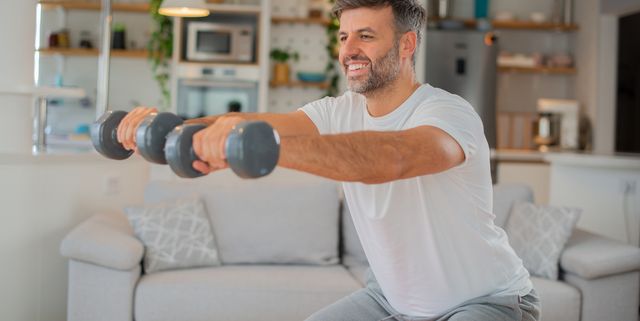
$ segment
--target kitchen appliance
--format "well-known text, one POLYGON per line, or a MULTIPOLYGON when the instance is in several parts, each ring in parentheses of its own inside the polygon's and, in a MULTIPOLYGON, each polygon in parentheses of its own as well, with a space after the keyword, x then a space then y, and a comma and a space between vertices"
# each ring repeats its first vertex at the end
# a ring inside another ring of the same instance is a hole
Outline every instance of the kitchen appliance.
POLYGON ((534 133, 534 143, 538 146, 539 150, 543 151, 547 151, 549 147, 557 145, 559 140, 560 132, 559 134, 560 115, 555 113, 547 112, 540 112, 535 122, 533 127, 534 133))
POLYGON ((470 103, 482 119, 486 137, 490 147, 495 148, 496 142, 496 116, 495 112, 496 90, 496 79, 497 39, 493 33, 473 30, 445 30, 429 29, 426 38, 426 80, 431 85, 461 96, 470 103))
POLYGON ((195 21, 188 24, 186 54, 186 59, 190 61, 213 62, 252 62, 254 59, 254 28, 252 24, 238 23, 223 23, 204 21, 195 21))
POLYGON ((546 117, 551 121, 549 125, 552 133, 556 133, 555 142, 551 145, 557 145, 563 149, 572 149, 574 150, 579 148, 579 129, 579 103, 575 100, 551 99, 539 99, 537 103, 537 109, 540 114, 549 114, 551 115, 546 117))
POLYGON ((229 112, 257 112, 258 88, 258 83, 253 81, 231 80, 212 80, 211 79, 180 79, 178 83, 177 114, 185 118, 195 118, 213 115, 223 114, 229 112))

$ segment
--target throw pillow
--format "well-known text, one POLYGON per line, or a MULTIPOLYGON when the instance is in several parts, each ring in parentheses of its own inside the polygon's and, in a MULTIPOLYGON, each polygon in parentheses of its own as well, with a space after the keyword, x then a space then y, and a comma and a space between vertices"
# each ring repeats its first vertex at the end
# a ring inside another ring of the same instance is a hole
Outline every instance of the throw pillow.
POLYGON ((150 205, 126 207, 125 212, 136 236, 145 245, 145 251, 143 262, 145 273, 150 273, 164 270, 221 265, 218 255, 211 226, 203 202, 198 198, 192 197, 150 205))
POLYGON ((582 210, 575 208, 538 205, 527 202, 519 202, 514 205, 505 229, 509 237, 510 244, 523 261, 524 265, 532 275, 554 280, 558 278, 558 269, 560 255, 574 228, 582 210))

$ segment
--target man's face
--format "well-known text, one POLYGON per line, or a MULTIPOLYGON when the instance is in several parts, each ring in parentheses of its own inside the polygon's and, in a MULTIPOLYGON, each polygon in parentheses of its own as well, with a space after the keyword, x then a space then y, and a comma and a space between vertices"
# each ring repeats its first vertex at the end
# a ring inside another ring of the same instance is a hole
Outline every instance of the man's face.
POLYGON ((370 93, 387 85, 397 78, 400 70, 399 47, 399 42, 396 38, 393 13, 390 7, 380 9, 362 8, 347 10, 342 13, 340 20, 340 28, 338 37, 340 44, 339 60, 348 81, 348 86, 351 91, 363 94, 370 93))

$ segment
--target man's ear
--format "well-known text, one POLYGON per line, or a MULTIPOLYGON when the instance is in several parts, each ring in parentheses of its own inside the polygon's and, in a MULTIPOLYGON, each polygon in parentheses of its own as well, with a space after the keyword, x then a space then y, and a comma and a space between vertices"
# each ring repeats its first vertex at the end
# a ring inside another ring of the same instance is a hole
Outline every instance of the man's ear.
POLYGON ((411 58, 416 50, 417 42, 417 33, 413 31, 410 31, 403 34, 400 40, 400 56, 402 57, 411 58))

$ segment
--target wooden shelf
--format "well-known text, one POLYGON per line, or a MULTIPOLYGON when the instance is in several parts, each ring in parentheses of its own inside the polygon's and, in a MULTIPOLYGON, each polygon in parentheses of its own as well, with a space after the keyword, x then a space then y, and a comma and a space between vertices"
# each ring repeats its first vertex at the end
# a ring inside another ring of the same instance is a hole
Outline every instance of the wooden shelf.
MULTIPOLYGON (((101 3, 97 1, 74 1, 52 0, 42 0, 38 2, 46 9, 57 7, 61 7, 65 9, 86 10, 101 10, 101 3)), ((132 12, 149 12, 150 8, 149 3, 113 3, 111 6, 113 11, 132 12)))
POLYGON ((502 73, 531 73, 554 74, 561 74, 572 75, 577 73, 576 69, 572 67, 513 67, 499 66, 498 71, 502 73))
POLYGON ((332 22, 328 19, 324 18, 307 18, 287 17, 272 17, 272 23, 277 24, 289 23, 306 24, 317 24, 325 26, 327 26, 332 22))
POLYGON ((579 29, 576 24, 570 24, 570 25, 550 23, 549 22, 543 23, 538 23, 531 21, 492 21, 492 24, 495 29, 509 29, 532 30, 538 30, 561 31, 575 31, 579 29))
MULTIPOLYGON (((68 48, 43 48, 36 50, 40 53, 44 55, 52 55, 75 56, 99 56, 99 49, 68 48)), ((128 50, 111 49, 111 57, 138 58, 147 58, 148 54, 148 51, 144 49, 128 50)))
POLYGON ((321 89, 328 89, 329 87, 329 83, 327 82, 309 82, 295 81, 291 81, 287 83, 278 83, 270 82, 270 86, 273 87, 296 87, 300 88, 311 87, 315 87, 321 89))
MULTIPOLYGON (((557 24, 548 22, 542 23, 538 23, 531 21, 499 21, 493 20, 491 23, 492 29, 513 30, 528 30, 551 31, 565 31, 563 32, 575 31, 579 29, 578 25, 574 24, 564 25, 566 24, 557 24)), ((476 29, 478 22, 474 19, 450 19, 452 20, 460 22, 467 28, 476 29)), ((438 22, 437 20, 434 22, 438 22)))

